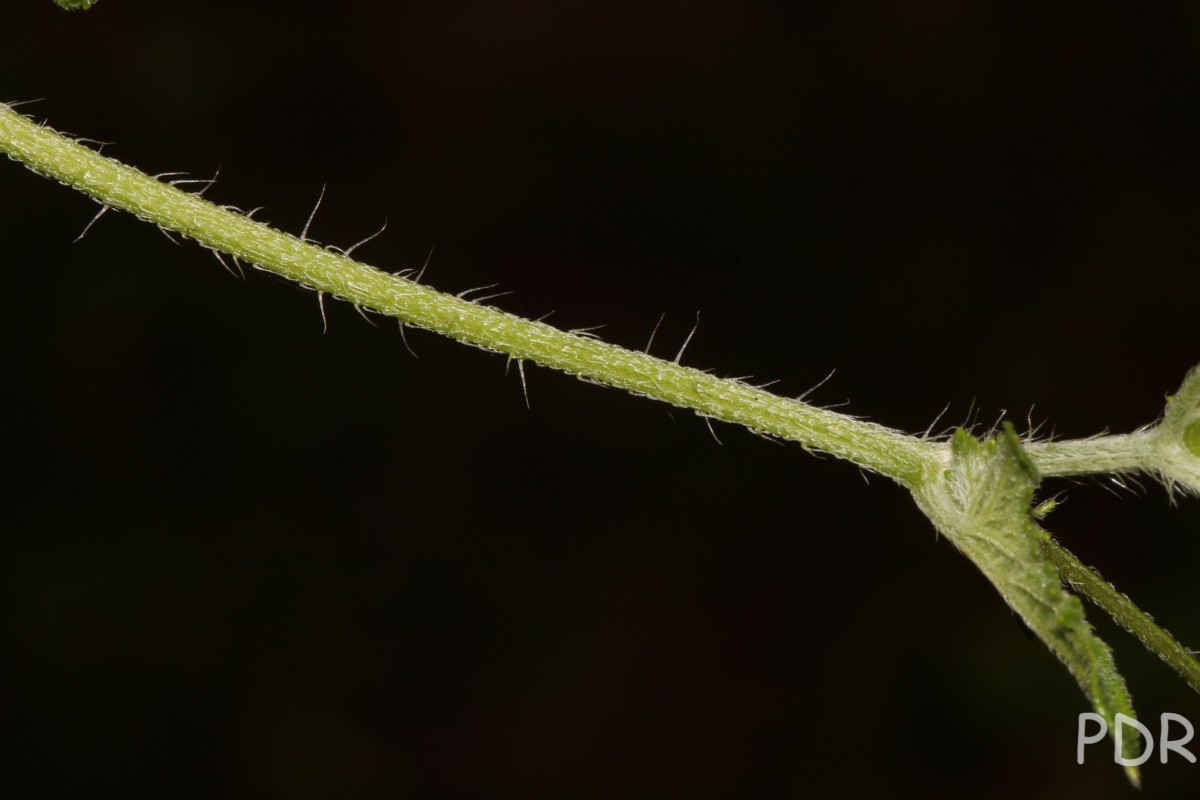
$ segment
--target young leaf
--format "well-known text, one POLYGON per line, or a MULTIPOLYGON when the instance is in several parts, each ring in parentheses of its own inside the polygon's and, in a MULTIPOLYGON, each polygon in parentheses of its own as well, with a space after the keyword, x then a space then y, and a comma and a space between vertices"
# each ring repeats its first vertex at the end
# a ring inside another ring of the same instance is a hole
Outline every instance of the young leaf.
MULTIPOLYGON (((949 467, 914 490, 915 499, 937 527, 994 584, 1009 605, 1067 667, 1113 732, 1117 712, 1133 718, 1132 701, 1107 645, 1095 635, 1086 620, 1081 601, 1063 589, 1059 573, 1043 552, 1042 543, 1050 536, 1034 524, 1030 508, 1038 476, 1010 423, 999 435, 982 442, 961 429, 953 436, 949 467)), ((1122 743, 1125 756, 1132 759, 1139 753, 1139 738, 1130 736, 1122 743)), ((1127 778, 1137 786, 1139 782, 1138 767, 1126 767, 1127 778)))

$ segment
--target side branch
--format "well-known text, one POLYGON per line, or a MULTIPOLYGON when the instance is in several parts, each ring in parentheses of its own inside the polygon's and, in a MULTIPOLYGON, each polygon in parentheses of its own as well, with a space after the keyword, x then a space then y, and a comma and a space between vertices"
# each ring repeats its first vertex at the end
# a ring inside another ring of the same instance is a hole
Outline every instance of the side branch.
POLYGON ((1140 640, 1145 647, 1178 672, 1193 689, 1200 693, 1200 663, 1192 652, 1179 643, 1170 633, 1158 625, 1125 595, 1119 592, 1093 570, 1081 564, 1075 556, 1051 538, 1047 536, 1041 543, 1043 552, 1058 569, 1063 581, 1075 591, 1109 613, 1117 623, 1140 640))

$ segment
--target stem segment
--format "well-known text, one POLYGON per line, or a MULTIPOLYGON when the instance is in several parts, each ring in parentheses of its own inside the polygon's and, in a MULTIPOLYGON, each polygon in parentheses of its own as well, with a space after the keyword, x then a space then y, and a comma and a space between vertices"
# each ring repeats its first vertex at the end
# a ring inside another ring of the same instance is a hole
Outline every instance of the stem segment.
POLYGON ((1023 448, 1036 465, 1039 473, 1043 478, 1047 477, 1092 474, 1113 474, 1143 472, 1155 472, 1157 465, 1156 456, 1151 435, 1147 432, 1131 434, 1108 435, 1091 438, 1053 442, 1030 442, 1023 448))
POLYGON ((1085 566, 1071 553, 1051 538, 1047 536, 1042 542, 1042 550, 1059 571, 1061 577, 1071 588, 1110 614, 1116 622, 1140 640, 1145 647, 1156 654, 1183 677, 1194 690, 1200 693, 1200 662, 1167 631, 1159 626, 1143 611, 1090 568, 1085 566))
POLYGON ((475 346, 564 371, 589 380, 653 398, 842 457, 912 487, 945 448, 881 426, 769 393, 737 381, 718 378, 703 372, 549 326, 451 296, 334 253, 182 191, 95 152, 0 105, 0 149, 37 172, 82 191, 110 208, 122 210, 313 289, 475 346))

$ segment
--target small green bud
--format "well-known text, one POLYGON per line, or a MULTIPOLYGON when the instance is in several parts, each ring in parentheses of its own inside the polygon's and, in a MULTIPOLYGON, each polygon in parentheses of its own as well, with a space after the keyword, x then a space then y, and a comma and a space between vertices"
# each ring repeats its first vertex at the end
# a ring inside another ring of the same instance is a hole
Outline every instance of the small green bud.
POLYGON ((1190 424, 1185 430, 1183 436, 1184 443, 1187 449, 1195 456, 1200 457, 1200 418, 1190 424))
POLYGON ((1200 494, 1200 366, 1189 372, 1178 392, 1170 399, 1155 437, 1158 461, 1154 466, 1172 485, 1184 487, 1193 493, 1200 494))
POLYGON ((55 0, 55 3, 62 8, 69 10, 86 10, 93 6, 99 0, 55 0))

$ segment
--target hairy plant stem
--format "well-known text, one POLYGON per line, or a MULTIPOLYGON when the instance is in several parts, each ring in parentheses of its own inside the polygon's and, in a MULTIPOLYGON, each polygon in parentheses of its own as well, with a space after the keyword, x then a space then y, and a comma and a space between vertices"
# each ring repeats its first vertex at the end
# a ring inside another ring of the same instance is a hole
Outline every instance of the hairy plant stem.
MULTIPOLYGON (((735 380, 719 378, 705 372, 523 318, 426 287, 277 230, 115 161, 28 119, 0 103, 0 150, 38 172, 86 193, 108 208, 123 210, 188 237, 205 246, 293 280, 310 289, 398 319, 405 324, 438 332, 464 342, 659 400, 846 459, 913 488, 934 475, 949 459, 946 445, 773 394, 735 380)), ((1042 477, 1158 471, 1153 435, 1147 432, 1055 442, 1030 442, 1024 447, 1042 477)))
POLYGON ((885 427, 763 391, 739 381, 722 379, 698 370, 522 318, 438 291, 361 263, 255 221, 101 155, 0 105, 0 149, 37 172, 84 192, 106 206, 128 212, 197 241, 203 245, 291 279, 311 289, 482 348, 568 372, 582 378, 694 410, 698 414, 729 422, 838 456, 912 487, 944 447, 885 427))
POLYGON ((1095 571, 1084 565, 1071 553, 1050 537, 1041 541, 1042 550, 1058 570, 1064 583, 1110 614, 1117 623, 1140 640, 1146 647, 1179 673, 1195 691, 1200 692, 1200 663, 1192 652, 1176 641, 1170 633, 1155 623, 1151 617, 1140 609, 1125 595, 1119 592, 1095 571))
MULTIPOLYGON (((1061 591, 1060 579, 1104 609, 1200 691, 1200 666, 1187 649, 1030 522, 1030 503, 1040 477, 1097 473, 1152 472, 1173 488, 1200 493, 1200 369, 1191 371, 1157 427, 1134 434, 1049 443, 1022 443, 1010 425, 981 442, 960 430, 952 442, 930 441, 685 366, 620 347, 441 292, 274 229, 130 168, 28 119, 0 103, 0 150, 37 172, 87 193, 106 209, 122 210, 197 241, 203 246, 296 281, 307 288, 451 338, 516 359, 523 375, 524 360, 571 373, 585 380, 619 388, 844 458, 905 485, 929 518, 980 569, 1075 676, 1096 709, 1108 719, 1116 712, 1133 714, 1130 698, 1106 645, 1094 636, 1077 598, 1061 591)), ((1136 784, 1137 769, 1127 772, 1136 784)))
POLYGON ((1030 442, 1023 447, 1036 466, 1041 477, 1152 472, 1156 470, 1156 452, 1153 448, 1153 437, 1147 430, 1139 433, 1098 436, 1093 438, 1052 442, 1030 442))

